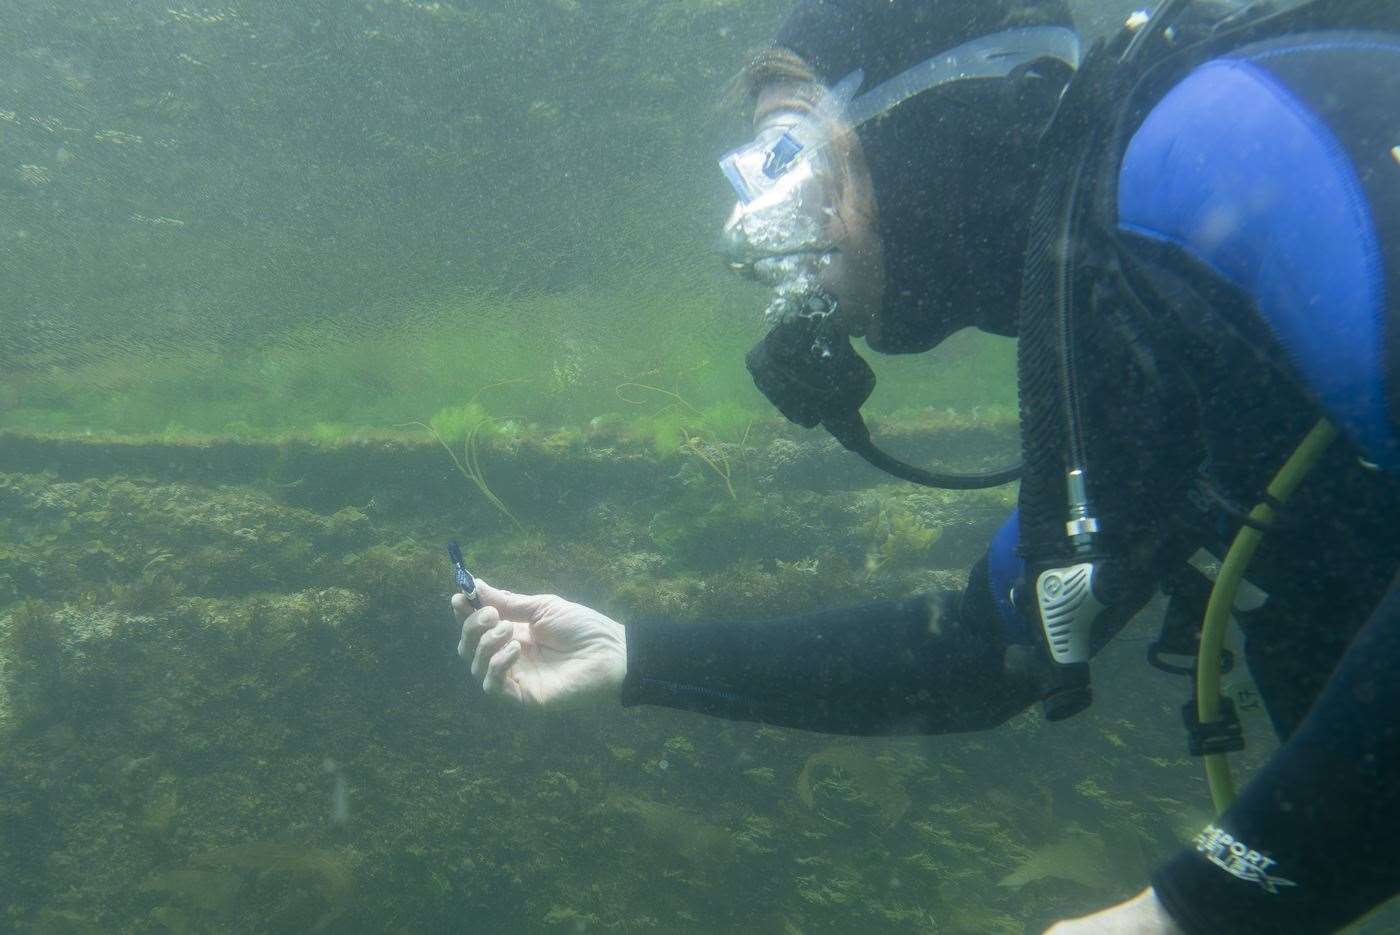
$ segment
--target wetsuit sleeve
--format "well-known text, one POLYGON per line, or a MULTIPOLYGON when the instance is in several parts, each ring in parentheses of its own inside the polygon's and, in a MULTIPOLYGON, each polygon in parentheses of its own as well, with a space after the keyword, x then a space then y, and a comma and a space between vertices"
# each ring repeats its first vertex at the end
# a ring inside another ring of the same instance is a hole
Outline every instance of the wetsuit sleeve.
POLYGON ((1171 914, 1190 933, 1318 933, 1335 930, 1400 890, 1400 784, 1400 677, 1400 585, 1392 581, 1390 591, 1348 649, 1321 695, 1294 735, 1247 786, 1231 809, 1198 836, 1194 847, 1176 856, 1154 875, 1154 887, 1171 914))
POLYGON ((1004 646, 984 560, 974 569, 966 591, 854 606, 777 620, 713 623, 637 622, 627 625, 628 669, 623 691, 624 705, 658 705, 733 719, 761 722, 829 733, 865 735, 957 732, 982 729, 1001 723, 1035 699, 1034 686, 1004 672, 1004 646))

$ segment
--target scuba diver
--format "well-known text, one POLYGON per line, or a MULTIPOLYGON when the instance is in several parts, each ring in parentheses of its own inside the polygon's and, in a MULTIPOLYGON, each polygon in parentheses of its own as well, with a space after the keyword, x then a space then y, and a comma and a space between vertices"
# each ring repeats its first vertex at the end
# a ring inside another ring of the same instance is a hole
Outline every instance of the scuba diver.
POLYGON ((825 428, 848 448, 901 478, 956 488, 1021 480, 1017 507, 959 593, 928 594, 777 620, 683 624, 656 619, 622 624, 553 595, 522 596, 479 584, 474 605, 455 595, 463 655, 488 694, 544 710, 589 703, 647 704, 835 734, 926 734, 990 729, 1038 702, 1049 721, 1070 717, 1092 701, 1089 661, 1159 589, 1170 596, 1160 652, 1194 654, 1202 704, 1187 709, 1192 748, 1210 759, 1238 747, 1239 723, 1210 689, 1221 659, 1210 621, 1234 614, 1244 634, 1246 660, 1283 746, 1237 795, 1215 774, 1220 814, 1130 901, 1054 927, 1055 933, 1324 932, 1346 925, 1400 890, 1400 580, 1400 439, 1400 8, 1388 0, 1314 0, 1281 8, 1170 0, 1083 52, 1061 0, 801 0, 742 77, 754 104, 755 138, 720 163, 739 200, 724 233, 730 266, 773 287, 765 337, 746 359, 758 387, 792 421, 825 428), (983 475, 939 475, 901 463, 876 447, 858 412, 875 381, 851 339, 888 354, 920 353, 967 326, 1017 338, 1023 464, 983 475), (1246 569, 1258 599, 1236 603, 1234 590, 1246 569))

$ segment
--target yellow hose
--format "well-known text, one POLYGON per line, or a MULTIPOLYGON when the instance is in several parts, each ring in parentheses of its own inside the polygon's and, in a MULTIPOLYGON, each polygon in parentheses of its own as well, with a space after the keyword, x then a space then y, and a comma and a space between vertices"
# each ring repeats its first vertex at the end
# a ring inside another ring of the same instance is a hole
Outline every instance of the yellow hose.
MULTIPOLYGON (((1263 536, 1259 529, 1244 525, 1237 534, 1222 563, 1210 596, 1204 618, 1197 661, 1197 712, 1202 725, 1217 721, 1220 716, 1220 662, 1228 624, 1238 588, 1263 536)), ((1325 418, 1317 422, 1271 481, 1267 489, 1271 502, 1281 504, 1290 497, 1337 434, 1335 427, 1325 418)), ((1217 753, 1204 755, 1204 765, 1216 814, 1224 812, 1235 799, 1235 791, 1226 754, 1217 753)), ((1250 511, 1250 520, 1266 527, 1274 518, 1274 508, 1267 503, 1260 503, 1250 511)))

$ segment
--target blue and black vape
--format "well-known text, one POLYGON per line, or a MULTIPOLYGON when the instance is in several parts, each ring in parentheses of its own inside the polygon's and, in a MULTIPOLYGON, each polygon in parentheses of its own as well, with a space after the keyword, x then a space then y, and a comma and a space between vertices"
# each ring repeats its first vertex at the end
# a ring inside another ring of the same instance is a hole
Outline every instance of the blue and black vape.
POLYGON ((454 574, 458 590, 464 595, 473 608, 479 609, 483 606, 478 596, 475 579, 466 567, 461 549, 457 541, 453 540, 448 543, 447 551, 454 567, 454 574))

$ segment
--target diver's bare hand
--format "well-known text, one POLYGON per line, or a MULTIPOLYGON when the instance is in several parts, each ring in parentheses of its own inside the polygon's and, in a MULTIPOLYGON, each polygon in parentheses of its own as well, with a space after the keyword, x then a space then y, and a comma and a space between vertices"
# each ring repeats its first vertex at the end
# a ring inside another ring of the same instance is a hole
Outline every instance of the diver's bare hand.
POLYGON ((471 661, 471 670, 488 695, 506 697, 527 707, 563 708, 619 700, 626 669, 626 647, 624 627, 602 614, 554 595, 521 595, 491 587, 477 578, 477 593, 483 608, 474 611, 462 593, 452 596, 452 609, 463 626, 457 654, 471 661))
POLYGON ((1148 887, 1132 899, 1084 917, 1059 922, 1046 931, 1044 935, 1184 935, 1184 931, 1169 915, 1152 887, 1148 887))

